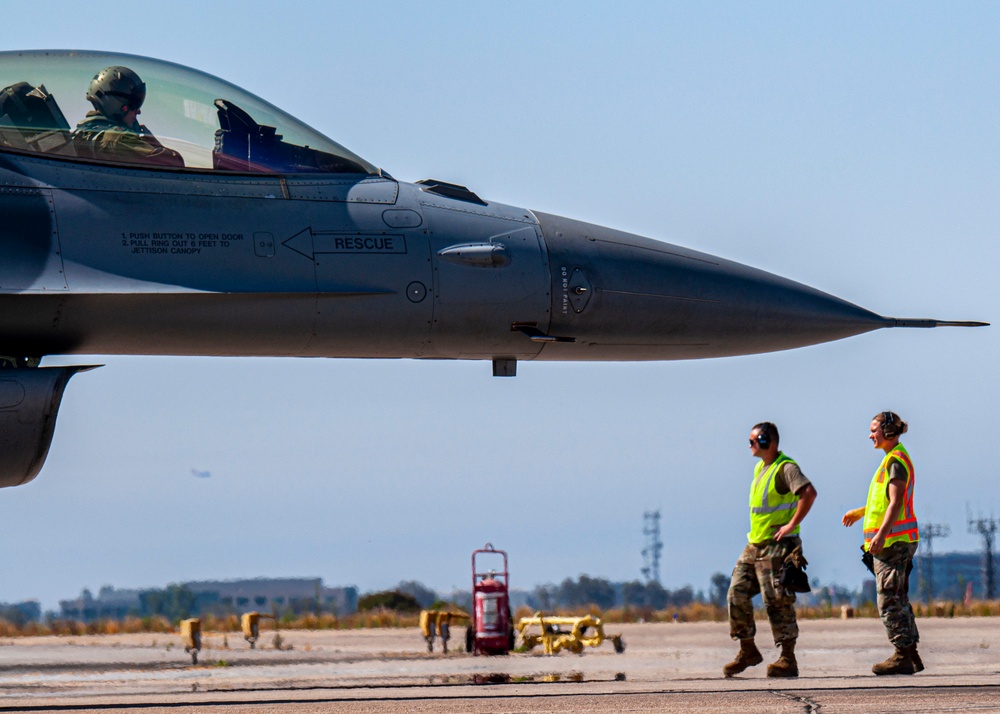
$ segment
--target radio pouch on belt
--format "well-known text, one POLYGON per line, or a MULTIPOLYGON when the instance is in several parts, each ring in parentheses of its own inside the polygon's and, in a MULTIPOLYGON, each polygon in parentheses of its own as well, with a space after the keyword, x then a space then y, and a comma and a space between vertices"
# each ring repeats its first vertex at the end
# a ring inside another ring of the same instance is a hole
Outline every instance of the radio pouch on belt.
POLYGON ((874 557, 869 551, 865 551, 864 546, 860 546, 863 552, 862 561, 866 568, 871 572, 873 576, 875 575, 874 566, 874 557))
POLYGON ((798 546, 787 555, 779 572, 779 583, 787 593, 803 593, 810 592, 811 588, 805 570, 808 563, 803 555, 801 546, 798 546))

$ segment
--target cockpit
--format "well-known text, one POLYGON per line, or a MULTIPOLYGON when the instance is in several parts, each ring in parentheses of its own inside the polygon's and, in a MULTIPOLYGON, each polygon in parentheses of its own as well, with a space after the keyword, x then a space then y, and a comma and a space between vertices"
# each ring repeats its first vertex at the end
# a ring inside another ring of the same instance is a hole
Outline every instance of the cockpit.
POLYGON ((267 102, 234 85, 202 72, 172 63, 138 56, 82 51, 0 52, 0 150, 32 153, 69 160, 185 170, 249 173, 326 173, 381 174, 377 167, 267 102))

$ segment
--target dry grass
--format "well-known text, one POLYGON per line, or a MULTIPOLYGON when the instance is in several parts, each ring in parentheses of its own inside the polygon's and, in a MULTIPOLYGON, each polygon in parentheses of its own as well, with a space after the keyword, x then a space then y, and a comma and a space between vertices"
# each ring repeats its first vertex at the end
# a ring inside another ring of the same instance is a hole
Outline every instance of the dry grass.
MULTIPOLYGON (((595 607, 559 609, 556 614, 566 616, 599 615, 605 623, 667 622, 725 622, 728 618, 726 608, 704 603, 694 603, 681 607, 655 611, 648 608, 615 608, 601 612, 595 607)), ((1000 600, 994 601, 973 601, 967 607, 963 603, 941 602, 929 606, 922 603, 913 603, 914 614, 919 618, 932 617, 952 618, 957 617, 1000 617, 1000 600)), ((799 619, 839 619, 841 615, 841 605, 822 604, 815 606, 800 606, 796 608, 799 619)), ((853 608, 853 616, 857 618, 878 618, 876 603, 868 602, 853 608)), ((521 607, 514 615, 515 621, 521 617, 529 617, 535 613, 529 608, 521 607)), ((757 618, 767 619, 762 606, 757 608, 757 618)))
MULTIPOLYGON (((339 617, 331 613, 307 614, 296 616, 281 616, 276 626, 274 620, 261 620, 260 627, 263 632, 274 629, 285 630, 323 630, 414 627, 418 625, 419 614, 401 613, 380 608, 369 611, 356 613, 343 617, 339 617)), ((207 615, 202 617, 201 628, 203 632, 241 632, 240 618, 235 615, 221 616, 207 615)))
MULTIPOLYGON (((122 620, 105 619, 89 623, 70 620, 54 620, 43 623, 27 623, 21 627, 0 618, 0 638, 39 636, 108 635, 139 633, 177 633, 177 624, 160 617, 143 618, 129 617, 122 620)), ((276 627, 280 630, 321 630, 418 627, 419 615, 380 609, 341 617, 326 613, 281 618, 280 622, 261 621, 262 633, 276 627)), ((562 608, 553 613, 562 616, 597 615, 606 623, 669 622, 724 622, 727 618, 726 609, 711 604, 693 603, 682 607, 654 610, 647 608, 618 608, 602 611, 595 607, 562 608)), ((917 618, 994 617, 1000 616, 1000 600, 990 601, 973 601, 967 605, 958 602, 912 603, 917 618)), ((240 619, 237 615, 219 616, 207 615, 201 618, 203 633, 227 633, 240 631, 240 619)), ((796 609, 799 619, 841 618, 841 607, 826 604, 817 606, 801 606, 796 609)), ((879 617, 874 603, 866 603, 854 608, 854 618, 879 617)), ((514 614, 514 619, 533 616, 534 610, 522 606, 514 614)), ((766 618, 763 608, 758 608, 757 618, 766 618)))
POLYGON ((107 635, 142 633, 174 633, 176 628, 169 621, 162 617, 142 618, 129 617, 122 620, 103 619, 87 623, 74 620, 53 620, 43 623, 33 622, 18 626, 6 620, 0 619, 0 637, 107 635))

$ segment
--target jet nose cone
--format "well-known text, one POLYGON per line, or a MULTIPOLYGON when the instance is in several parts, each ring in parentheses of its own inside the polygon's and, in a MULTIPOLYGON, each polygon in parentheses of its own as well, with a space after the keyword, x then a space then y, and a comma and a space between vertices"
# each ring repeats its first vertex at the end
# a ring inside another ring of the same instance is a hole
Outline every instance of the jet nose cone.
POLYGON ((720 265, 719 291, 737 323, 729 325, 730 333, 745 344, 753 344, 753 353, 787 349, 840 339, 892 325, 892 321, 865 309, 834 296, 796 282, 755 269, 726 261, 720 265))
POLYGON ((819 290, 744 265, 688 249, 560 217, 538 214, 554 275, 553 318, 549 333, 576 337, 575 345, 560 344, 546 345, 541 358, 571 359, 574 346, 582 359, 680 359, 748 354, 788 349, 847 337, 895 324, 890 320, 819 290))

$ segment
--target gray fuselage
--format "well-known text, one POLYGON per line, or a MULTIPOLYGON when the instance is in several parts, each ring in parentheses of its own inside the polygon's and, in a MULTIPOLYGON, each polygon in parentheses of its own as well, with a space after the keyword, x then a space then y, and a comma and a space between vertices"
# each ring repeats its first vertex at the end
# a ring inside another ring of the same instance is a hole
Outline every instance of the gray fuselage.
POLYGON ((112 166, 0 153, 0 354, 37 356, 60 353, 552 360, 663 360, 714 357, 781 350, 831 340, 895 324, 887 319, 811 288, 737 263, 639 236, 479 199, 474 194, 369 175, 243 175, 112 166))

